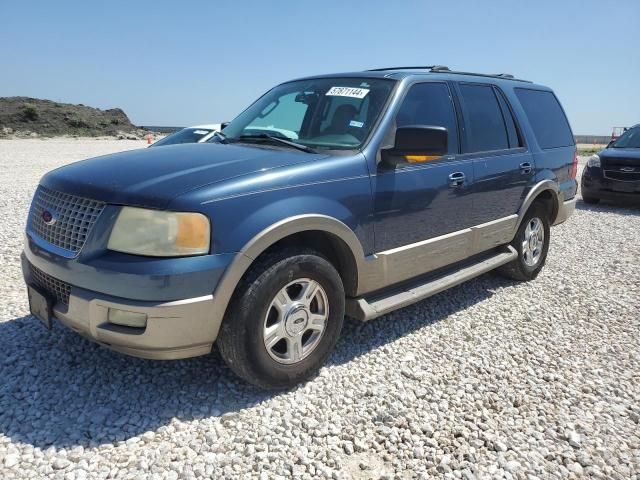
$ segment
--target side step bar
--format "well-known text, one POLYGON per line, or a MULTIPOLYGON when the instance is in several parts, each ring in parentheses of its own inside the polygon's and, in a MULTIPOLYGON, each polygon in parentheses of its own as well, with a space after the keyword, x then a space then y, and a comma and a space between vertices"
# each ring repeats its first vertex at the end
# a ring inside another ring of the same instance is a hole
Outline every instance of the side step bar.
POLYGON ((375 299, 359 298, 347 299, 346 308, 347 315, 358 320, 366 321, 371 320, 395 310, 415 303, 496 268, 517 258, 517 251, 510 245, 476 263, 463 266, 456 270, 448 271, 441 276, 429 278, 425 283, 409 286, 399 291, 395 290, 386 296, 376 296, 375 299))

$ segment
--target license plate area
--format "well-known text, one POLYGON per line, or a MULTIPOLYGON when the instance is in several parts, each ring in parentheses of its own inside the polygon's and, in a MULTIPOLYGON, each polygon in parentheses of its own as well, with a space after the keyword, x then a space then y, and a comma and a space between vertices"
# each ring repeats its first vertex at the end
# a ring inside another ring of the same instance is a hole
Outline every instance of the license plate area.
POLYGON ((625 182, 619 181, 612 185, 613 190, 618 192, 631 193, 640 192, 640 187, 637 182, 625 182))
POLYGON ((30 285, 27 285, 29 305, 31 314, 37 318, 47 329, 51 329, 53 314, 52 312, 53 302, 48 296, 37 288, 30 285))

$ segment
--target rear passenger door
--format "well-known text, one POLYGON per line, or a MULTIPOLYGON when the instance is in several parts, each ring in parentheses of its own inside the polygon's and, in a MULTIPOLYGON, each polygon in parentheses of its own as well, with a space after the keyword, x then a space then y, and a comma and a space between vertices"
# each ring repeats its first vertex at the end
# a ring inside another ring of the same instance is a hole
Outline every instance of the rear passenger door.
POLYGON ((473 159, 474 179, 473 190, 473 225, 478 225, 507 217, 517 212, 526 193, 528 185, 534 174, 534 167, 531 154, 525 147, 522 135, 512 110, 506 98, 500 89, 493 85, 477 83, 460 83, 456 86, 463 119, 462 151, 463 157, 473 159))

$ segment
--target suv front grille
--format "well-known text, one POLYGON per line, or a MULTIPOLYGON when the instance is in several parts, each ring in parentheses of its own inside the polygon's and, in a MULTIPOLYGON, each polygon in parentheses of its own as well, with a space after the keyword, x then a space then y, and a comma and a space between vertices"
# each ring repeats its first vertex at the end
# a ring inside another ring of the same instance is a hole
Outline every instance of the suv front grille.
POLYGON ((47 242, 76 255, 80 251, 97 219, 106 204, 102 202, 88 199, 52 190, 39 186, 34 197, 31 209, 29 222, 33 233, 47 242), (44 216, 51 217, 53 221, 45 222, 44 216))
POLYGON ((622 166, 638 166, 638 158, 614 157, 604 157, 604 168, 618 168, 622 166))
POLYGON ((640 181, 640 171, 636 172, 627 172, 616 170, 604 170, 604 176, 611 179, 623 181, 640 181))
POLYGON ((56 300, 68 306, 71 287, 72 286, 64 282, 53 277, 34 266, 30 265, 32 277, 35 286, 39 287, 56 300))

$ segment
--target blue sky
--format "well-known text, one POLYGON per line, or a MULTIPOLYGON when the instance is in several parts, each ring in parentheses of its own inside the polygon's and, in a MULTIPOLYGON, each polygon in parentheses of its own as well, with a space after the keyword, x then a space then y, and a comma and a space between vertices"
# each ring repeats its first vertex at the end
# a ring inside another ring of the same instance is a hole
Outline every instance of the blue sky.
POLYGON ((396 65, 444 64, 456 69, 481 72, 506 72, 553 87, 563 104, 576 134, 609 134, 612 126, 640 123, 640 0, 604 1, 475 1, 467 0, 445 1, 257 1, 219 2, 211 0, 135 2, 116 1, 0 1, 0 96, 30 96, 105 108, 122 107, 136 124, 185 125, 230 120, 259 95, 276 83, 300 76, 396 65))

